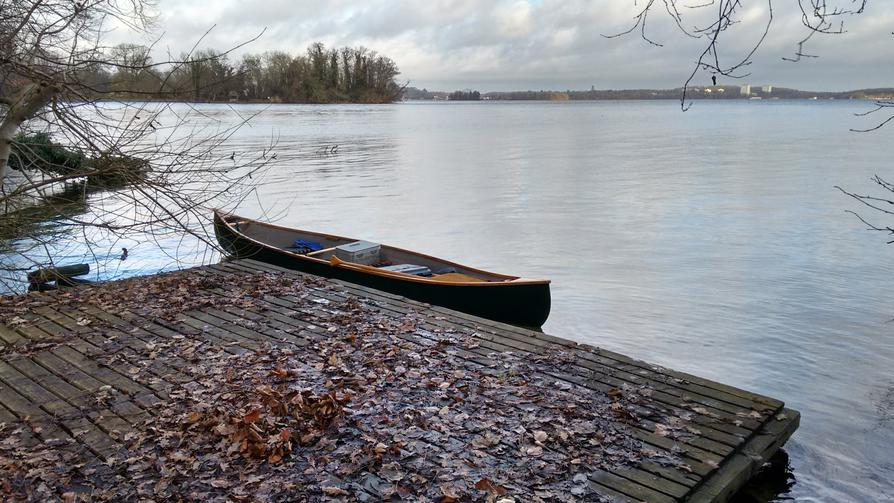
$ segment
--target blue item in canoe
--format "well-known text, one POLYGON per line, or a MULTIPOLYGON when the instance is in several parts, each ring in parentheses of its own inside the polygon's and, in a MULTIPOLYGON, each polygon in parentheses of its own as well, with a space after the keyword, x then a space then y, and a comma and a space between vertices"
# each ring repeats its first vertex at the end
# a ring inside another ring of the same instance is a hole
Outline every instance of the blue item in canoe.
POLYGON ((308 253, 321 250, 322 246, 316 242, 297 239, 292 244, 290 248, 299 252, 300 253, 308 253))
POLYGON ((396 265, 381 267, 381 269, 396 272, 427 277, 432 275, 431 271, 428 267, 414 264, 398 264, 396 265))

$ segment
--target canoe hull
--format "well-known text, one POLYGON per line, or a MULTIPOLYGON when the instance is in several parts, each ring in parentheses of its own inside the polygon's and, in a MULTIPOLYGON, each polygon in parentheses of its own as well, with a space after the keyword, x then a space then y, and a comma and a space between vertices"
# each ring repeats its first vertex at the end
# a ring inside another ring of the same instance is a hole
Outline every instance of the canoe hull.
POLYGON ((217 238, 222 248, 231 256, 237 258, 248 258, 319 276, 337 279, 406 297, 415 300, 452 309, 488 319, 525 327, 541 327, 548 317, 551 303, 549 283, 494 283, 483 285, 464 285, 410 281, 398 277, 373 275, 365 272, 334 266, 328 263, 303 257, 250 239, 235 231, 215 212, 214 228, 217 238))

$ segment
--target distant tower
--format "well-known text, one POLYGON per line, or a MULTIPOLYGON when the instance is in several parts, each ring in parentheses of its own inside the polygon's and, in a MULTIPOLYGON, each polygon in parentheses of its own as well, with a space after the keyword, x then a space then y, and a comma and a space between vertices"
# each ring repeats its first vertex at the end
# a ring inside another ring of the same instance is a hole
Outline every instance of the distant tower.
POLYGON ((595 85, 591 85, 591 91, 595 91, 595 85))
POLYGON ((740 87, 740 94, 746 96, 750 95, 751 93, 751 85, 743 85, 741 86, 740 87))

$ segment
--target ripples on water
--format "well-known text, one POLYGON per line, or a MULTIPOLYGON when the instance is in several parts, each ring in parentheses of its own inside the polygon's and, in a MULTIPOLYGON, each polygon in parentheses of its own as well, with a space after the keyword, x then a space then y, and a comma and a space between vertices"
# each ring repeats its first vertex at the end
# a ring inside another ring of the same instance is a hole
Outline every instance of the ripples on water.
MULTIPOLYGON (((391 243, 497 271, 553 279, 553 312, 544 330, 780 398, 803 413, 802 426, 787 446, 796 483, 783 496, 806 501, 880 501, 894 499, 891 446, 894 442, 894 323, 891 248, 843 210, 856 208, 834 185, 867 193, 871 174, 890 175, 890 128, 873 134, 849 134, 848 127, 865 125, 850 115, 868 108, 863 102, 698 102, 684 115, 673 102, 511 103, 411 103, 388 106, 271 106, 230 141, 234 151, 263 148, 274 141, 278 161, 253 199, 239 208, 245 215, 276 217, 279 223, 391 243)), ((173 262, 137 241, 122 275, 167 267, 173 262)), ((209 105, 198 108, 206 120, 227 123, 264 107, 209 105)), ((179 257, 187 262, 208 259, 200 252, 179 257)))

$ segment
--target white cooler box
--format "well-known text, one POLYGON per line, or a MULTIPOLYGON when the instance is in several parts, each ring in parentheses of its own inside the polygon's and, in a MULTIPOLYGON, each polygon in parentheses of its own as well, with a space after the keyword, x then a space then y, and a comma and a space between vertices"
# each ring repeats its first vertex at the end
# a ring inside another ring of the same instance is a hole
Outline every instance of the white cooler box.
POLYGON ((373 265, 379 262, 381 244, 364 241, 358 241, 335 247, 335 253, 336 257, 344 261, 367 265, 373 265))

